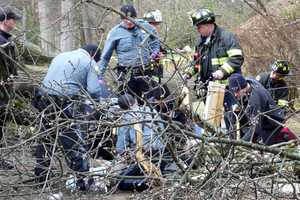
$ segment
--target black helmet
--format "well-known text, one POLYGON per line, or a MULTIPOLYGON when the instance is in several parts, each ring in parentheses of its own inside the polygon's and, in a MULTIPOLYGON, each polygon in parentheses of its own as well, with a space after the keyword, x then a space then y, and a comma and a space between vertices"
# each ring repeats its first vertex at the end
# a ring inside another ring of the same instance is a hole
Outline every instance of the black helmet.
POLYGON ((199 9, 197 10, 191 14, 191 18, 192 20, 193 26, 197 26, 199 24, 205 24, 214 23, 215 21, 215 14, 211 11, 208 9, 199 9))
MULTIPOLYGON (((129 17, 135 18, 137 17, 137 13, 136 10, 132 4, 125 4, 127 5, 123 5, 120 10, 126 17, 130 16, 129 17)), ((124 17, 121 16, 122 20, 124 17)))
POLYGON ((291 65, 287 60, 277 60, 271 65, 272 71, 273 71, 277 73, 282 75, 286 75, 289 74, 290 68, 292 67, 292 63, 291 65))

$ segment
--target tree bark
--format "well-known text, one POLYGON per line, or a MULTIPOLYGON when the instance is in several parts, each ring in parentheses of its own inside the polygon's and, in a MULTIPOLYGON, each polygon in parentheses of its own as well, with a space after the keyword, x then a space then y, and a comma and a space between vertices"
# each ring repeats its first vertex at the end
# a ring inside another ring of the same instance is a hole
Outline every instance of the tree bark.
POLYGON ((59 41, 59 37, 57 33, 58 32, 57 30, 58 26, 56 24, 57 16, 60 16, 60 13, 58 8, 57 8, 59 4, 57 0, 39 0, 38 2, 39 18, 40 22, 41 42, 41 47, 44 54, 48 56, 54 56, 58 51, 57 45, 59 41))
POLYGON ((62 15, 61 28, 61 50, 64 51, 68 51, 72 50, 76 48, 78 43, 77 41, 79 36, 79 31, 78 26, 76 23, 76 18, 74 4, 75 6, 76 1, 72 0, 62 0, 61 3, 61 11, 62 15))
POLYGON ((82 22, 82 27, 83 39, 84 43, 92 43, 93 41, 93 39, 92 28, 96 28, 93 26, 93 22, 89 12, 89 4, 85 3, 86 4, 82 4, 81 10, 82 22))

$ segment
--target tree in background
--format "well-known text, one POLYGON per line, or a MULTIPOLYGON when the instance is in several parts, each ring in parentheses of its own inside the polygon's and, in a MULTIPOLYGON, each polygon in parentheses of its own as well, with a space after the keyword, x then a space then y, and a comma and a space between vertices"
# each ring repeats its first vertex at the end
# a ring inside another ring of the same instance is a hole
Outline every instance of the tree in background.
POLYGON ((79 35, 78 15, 77 17, 76 14, 79 9, 80 8, 75 8, 76 2, 75 0, 62 0, 61 3, 61 9, 62 19, 60 23, 61 25, 60 46, 61 51, 67 51, 74 50, 78 45, 80 40, 79 35))
POLYGON ((48 56, 53 56, 58 53, 60 37, 59 33, 58 35, 59 25, 60 25, 57 20, 57 16, 61 16, 59 11, 61 6, 60 1, 61 0, 39 0, 38 3, 38 9, 39 17, 40 29, 41 47, 43 52, 48 56))

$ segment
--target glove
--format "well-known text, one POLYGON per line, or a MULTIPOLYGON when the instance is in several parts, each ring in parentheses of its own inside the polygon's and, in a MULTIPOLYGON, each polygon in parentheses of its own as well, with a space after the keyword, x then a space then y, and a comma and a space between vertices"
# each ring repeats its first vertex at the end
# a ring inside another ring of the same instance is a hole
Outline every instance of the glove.
POLYGON ((216 80, 220 80, 224 77, 224 73, 220 70, 218 70, 213 73, 212 74, 213 78, 216 80))
POLYGON ((98 78, 98 83, 102 85, 107 83, 106 82, 106 80, 105 82, 103 75, 99 75, 98 78))
POLYGON ((151 54, 151 59, 155 61, 156 61, 160 60, 161 56, 161 53, 159 52, 155 52, 151 54))

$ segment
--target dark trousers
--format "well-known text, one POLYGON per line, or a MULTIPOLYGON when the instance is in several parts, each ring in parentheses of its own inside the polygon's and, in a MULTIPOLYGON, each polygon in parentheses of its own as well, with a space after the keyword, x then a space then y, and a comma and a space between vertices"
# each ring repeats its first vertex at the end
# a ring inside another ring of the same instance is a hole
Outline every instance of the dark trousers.
POLYGON ((39 139, 39 143, 36 148, 35 155, 37 162, 35 168, 35 175, 39 177, 40 181, 44 181, 48 170, 50 165, 51 157, 54 156, 53 153, 57 148, 61 149, 67 161, 68 166, 73 170, 79 172, 84 172, 89 170, 89 166, 86 154, 87 154, 84 142, 84 136, 82 133, 80 126, 76 123, 72 124, 66 121, 70 119, 75 119, 79 116, 80 110, 79 106, 73 102, 68 99, 61 98, 56 96, 42 96, 38 94, 34 100, 33 105, 41 112, 45 113, 42 119, 42 124, 41 131, 45 132, 39 139), (55 128, 57 122, 66 122, 65 126, 55 128), (55 140, 57 138, 56 146, 54 146, 55 140))

